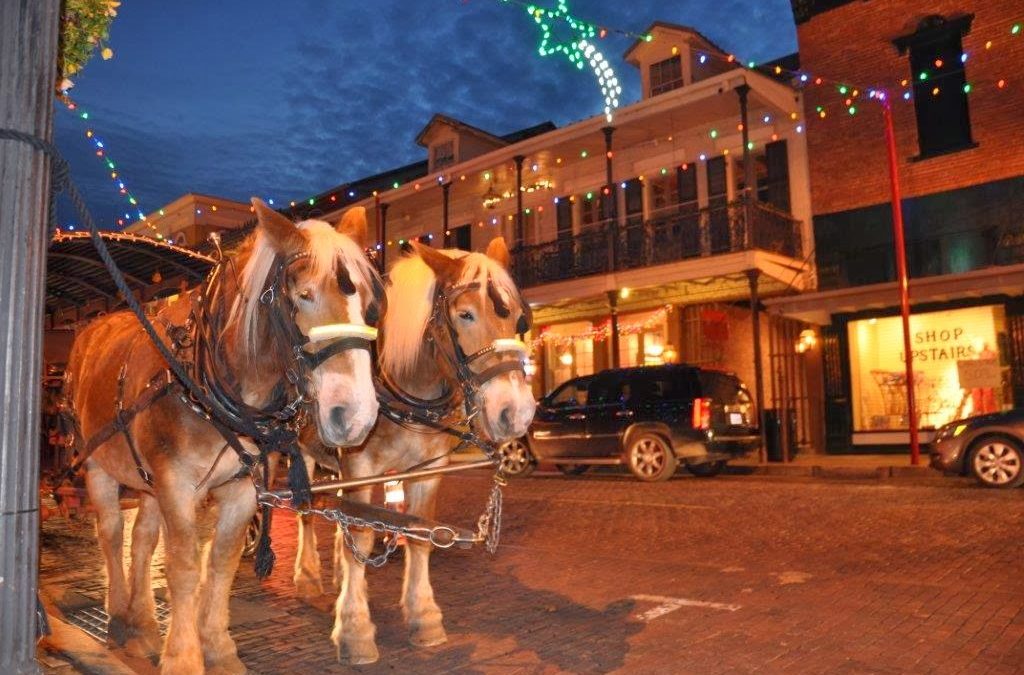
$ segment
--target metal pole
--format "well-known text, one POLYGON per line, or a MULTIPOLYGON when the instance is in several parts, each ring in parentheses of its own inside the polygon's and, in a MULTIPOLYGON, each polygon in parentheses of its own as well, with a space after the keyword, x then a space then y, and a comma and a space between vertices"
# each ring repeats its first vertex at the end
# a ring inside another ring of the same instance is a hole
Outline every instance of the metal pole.
MULTIPOLYGON (((372 476, 364 478, 319 482, 312 484, 310 490, 314 493, 333 492, 395 481, 409 481, 438 475, 463 471, 480 468, 493 468, 496 464, 489 459, 453 464, 432 468, 428 468, 400 473, 372 476)), ((262 495, 271 495, 283 499, 289 499, 293 496, 290 490, 265 491, 262 495)))
POLYGON ((517 249, 523 246, 525 242, 523 201, 522 170, 525 157, 521 155, 515 155, 514 159, 516 171, 516 206, 517 210, 515 224, 515 240, 512 246, 517 249))
POLYGON ((443 239, 445 248, 450 247, 450 230, 449 217, 450 195, 451 181, 442 184, 443 202, 443 231, 444 237, 443 239))
POLYGON ((381 242, 382 244, 380 262, 380 270, 381 274, 386 273, 386 254, 388 246, 386 227, 387 222, 386 217, 389 203, 378 203, 380 230, 381 228, 381 242))
MULTIPOLYGON (((607 126, 602 128, 605 142, 606 156, 606 183, 602 203, 603 211, 602 216, 606 223, 607 230, 610 234, 609 265, 609 271, 617 270, 617 251, 619 236, 619 230, 616 215, 616 195, 613 180, 613 159, 612 141, 615 127, 607 126)), ((613 315, 613 321, 617 322, 613 315)), ((617 344, 617 334, 615 338, 617 344)))
POLYGON ((885 136, 888 153, 894 238, 903 335, 909 430, 910 434, 911 465, 918 465, 920 458, 920 449, 917 420, 916 399, 914 384, 913 357, 909 319, 910 315, 909 280, 901 202, 901 191, 899 181, 897 151, 891 107, 888 97, 881 98, 885 128, 885 136))
POLYGON ((619 337, 618 312, 617 309, 618 291, 612 290, 607 292, 608 301, 610 310, 610 333, 609 337, 611 353, 611 364, 612 368, 620 368, 619 337))
MULTIPOLYGON (((41 376, 45 265, 51 161, 40 151, 23 142, 0 139, 0 266, 5 281, 0 288, 0 397, 0 627, 0 673, 27 674, 40 672, 35 660, 37 621, 39 523, 39 479, 41 376)), ((60 0, 36 0, 0 3, 0 126, 51 140, 60 10, 60 0)))
POLYGON ((743 153, 745 193, 742 198, 743 204, 744 221, 743 244, 745 251, 750 248, 752 237, 751 229, 753 225, 751 216, 754 202, 757 198, 756 179, 752 153, 750 148, 748 110, 748 96, 750 89, 750 85, 744 84, 736 88, 740 104, 741 128, 741 135, 743 147, 743 153))
POLYGON ((766 433, 764 413, 764 393, 763 370, 759 311, 760 305, 758 280, 761 273, 759 269, 752 269, 747 271, 751 299, 750 304, 752 319, 752 326, 754 357, 755 379, 756 411, 761 439, 760 462, 766 462, 766 433))

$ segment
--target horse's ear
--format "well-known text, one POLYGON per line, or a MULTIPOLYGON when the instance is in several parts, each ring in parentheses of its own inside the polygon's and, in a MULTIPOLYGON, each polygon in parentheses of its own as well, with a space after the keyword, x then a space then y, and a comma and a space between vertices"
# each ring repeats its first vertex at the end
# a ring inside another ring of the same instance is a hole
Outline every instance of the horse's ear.
POLYGON ((500 236, 493 239, 489 244, 486 250, 486 255, 497 262, 505 269, 509 269, 510 265, 510 254, 505 241, 504 237, 500 236))
POLYGON ((428 246, 415 242, 410 242, 414 251, 431 269, 439 280, 446 281, 455 281, 461 268, 460 262, 428 246))
POLYGON ((367 244, 368 227, 365 207, 357 206, 346 210, 336 227, 336 231, 351 238, 354 242, 362 248, 366 248, 367 244))
POLYGON ((306 248, 306 240, 302 232, 288 219, 264 203, 261 199, 253 197, 251 201, 257 216, 257 229, 266 236, 275 250, 286 255, 301 251, 306 248))

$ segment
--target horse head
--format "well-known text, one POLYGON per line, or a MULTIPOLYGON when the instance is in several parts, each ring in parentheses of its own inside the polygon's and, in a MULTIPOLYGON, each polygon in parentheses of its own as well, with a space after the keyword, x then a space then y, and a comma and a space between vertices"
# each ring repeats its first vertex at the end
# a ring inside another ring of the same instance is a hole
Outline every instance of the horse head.
MULTIPOLYGON (((485 254, 456 251, 439 251, 416 243, 412 245, 415 255, 398 265, 420 260, 420 266, 428 268, 433 281, 429 286, 429 296, 415 301, 429 303, 429 316, 424 316, 417 341, 422 345, 424 335, 436 346, 434 351, 447 354, 447 364, 441 363, 458 381, 470 407, 480 410, 472 422, 493 442, 503 442, 524 434, 533 418, 536 404, 524 372, 525 346, 517 337, 529 329, 530 311, 508 273, 509 253, 502 237, 492 241, 485 254)), ((387 349, 393 336, 385 326, 383 364, 402 367, 402 358, 393 358, 401 349, 387 349)), ((396 265, 392 270, 392 281, 400 280, 407 274, 396 265)), ((388 292, 390 308, 392 291, 399 292, 398 283, 393 283, 388 292)))
POLYGON ((234 304, 242 324, 240 347, 255 366, 276 351, 288 377, 312 407, 321 440, 328 446, 360 445, 374 425, 378 411, 369 348, 376 336, 375 322, 382 293, 380 279, 363 252, 368 235, 365 208, 349 209, 335 228, 323 221, 307 220, 296 225, 254 197, 253 202, 258 218, 256 240, 241 275, 239 296, 234 304))

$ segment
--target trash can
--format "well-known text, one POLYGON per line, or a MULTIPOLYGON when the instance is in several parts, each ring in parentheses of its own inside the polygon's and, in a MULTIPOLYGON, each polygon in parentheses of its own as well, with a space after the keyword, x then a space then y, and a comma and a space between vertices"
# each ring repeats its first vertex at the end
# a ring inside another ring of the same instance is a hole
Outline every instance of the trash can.
POLYGON ((767 460, 771 462, 782 462, 787 454, 783 451, 788 449, 788 456, 791 460, 796 455, 796 409, 790 409, 780 410, 776 409, 766 409, 764 413, 765 435, 765 449, 767 460), (787 442, 784 447, 783 441, 782 424, 784 418, 787 424, 787 442))

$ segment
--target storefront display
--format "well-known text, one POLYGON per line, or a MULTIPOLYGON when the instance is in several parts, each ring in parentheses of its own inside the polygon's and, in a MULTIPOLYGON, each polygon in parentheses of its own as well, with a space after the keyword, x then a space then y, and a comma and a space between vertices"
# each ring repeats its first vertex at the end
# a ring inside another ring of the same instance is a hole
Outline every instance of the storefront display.
MULTIPOLYGON (((1001 353, 1000 345, 1005 344, 1005 311, 1001 304, 910 315, 910 323, 914 376, 914 384, 920 427, 925 429, 938 427, 955 419, 1009 408, 1013 405, 1006 354, 1001 353)), ((850 321, 848 325, 851 385, 854 430, 862 432, 908 429, 907 392, 901 318, 895 316, 850 321)))

